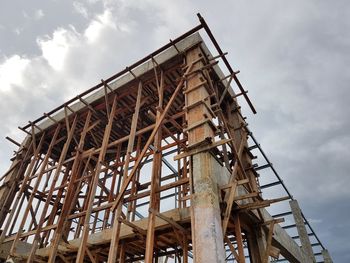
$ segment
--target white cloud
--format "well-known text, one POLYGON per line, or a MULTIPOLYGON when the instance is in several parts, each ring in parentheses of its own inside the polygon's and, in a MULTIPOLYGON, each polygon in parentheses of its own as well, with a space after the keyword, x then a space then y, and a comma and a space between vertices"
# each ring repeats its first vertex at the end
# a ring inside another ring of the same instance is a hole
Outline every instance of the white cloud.
POLYGON ((39 10, 36 10, 33 17, 35 20, 39 20, 43 18, 44 17, 44 13, 42 9, 37 9, 39 10))
POLYGON ((54 32, 52 37, 45 36, 47 38, 38 38, 37 42, 40 47, 42 51, 42 57, 47 60, 48 64, 55 70, 60 71, 63 69, 66 56, 70 48, 75 45, 79 40, 79 34, 75 31, 73 27, 69 29, 59 28, 54 32))
POLYGON ((98 15, 94 18, 86 29, 84 33, 88 41, 88 42, 92 43, 98 41, 100 36, 100 33, 106 28, 116 29, 116 25, 111 12, 110 10, 105 10, 103 14, 98 15))
POLYGON ((73 4, 74 9, 77 13, 81 15, 85 18, 87 19, 89 16, 87 8, 80 2, 74 1, 73 4))
POLYGON ((11 90, 12 85, 22 85, 24 84, 24 80, 23 73, 25 70, 30 61, 29 59, 21 57, 18 55, 14 55, 9 58, 6 58, 4 62, 0 65, 0 92, 10 92, 11 90))
MULTIPOLYGON (((302 198, 301 204, 320 193, 327 192, 327 196, 321 197, 314 204, 349 196, 344 186, 349 185, 347 170, 342 163, 348 155, 349 138, 336 136, 339 130, 347 131, 349 126, 347 106, 348 93, 345 64, 341 58, 335 63, 333 50, 339 52, 338 58, 349 49, 328 43, 340 43, 340 36, 349 35, 347 27, 328 19, 327 14, 333 14, 336 7, 341 17, 348 17, 340 11, 347 9, 332 4, 332 9, 325 9, 323 15, 319 4, 294 3, 274 5, 266 3, 252 7, 241 1, 227 1, 224 8, 204 1, 201 5, 202 13, 211 27, 214 34, 224 50, 229 52, 228 56, 234 68, 238 67, 243 72, 239 76, 260 114, 248 120, 256 136, 261 142, 267 154, 273 153, 272 161, 296 198, 302 198), (342 31, 337 37, 311 37, 330 29, 335 32, 342 31), (315 20, 315 13, 325 20, 315 20), (314 54, 320 55, 314 61, 314 54), (336 176, 343 171, 344 176, 336 176)), ((88 19, 88 25, 79 31, 72 27, 59 28, 45 36, 39 36, 37 42, 42 54, 32 57, 16 55, 4 58, 0 65, 0 120, 1 135, 16 134, 16 126, 25 124, 80 92, 97 83, 99 79, 108 77, 148 53, 197 24, 195 14, 198 10, 193 3, 185 0, 173 1, 117 1, 103 0, 105 10, 98 14, 88 11, 84 4, 94 3, 99 0, 89 0, 85 2, 73 2, 75 11, 88 19)), ((11 156, 8 144, 0 141, 2 161, 11 156)), ((35 16, 30 11, 22 12, 27 19, 41 18, 46 14, 37 11, 35 16)), ((329 223, 322 216, 320 226, 329 223)), ((5 170, 4 163, 0 162, 0 170, 5 170)))

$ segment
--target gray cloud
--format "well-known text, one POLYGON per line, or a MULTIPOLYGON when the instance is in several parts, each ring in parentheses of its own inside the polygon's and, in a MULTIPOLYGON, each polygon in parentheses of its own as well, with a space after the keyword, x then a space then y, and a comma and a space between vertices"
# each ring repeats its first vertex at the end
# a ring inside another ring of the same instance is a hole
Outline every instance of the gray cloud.
MULTIPOLYGON (((195 15, 199 10, 206 19, 222 48, 229 53, 228 57, 234 68, 242 70, 239 77, 259 112, 255 117, 251 115, 245 103, 241 102, 251 128, 308 217, 314 220, 313 226, 323 242, 329 249, 336 262, 349 262, 349 194, 347 188, 350 184, 348 169, 350 134, 346 131, 350 128, 348 100, 350 96, 349 50, 350 44, 350 9, 347 1, 263 1, 224 1, 219 4, 211 1, 149 1, 76 1, 75 5, 69 1, 38 1, 30 4, 22 0, 4 4, 0 9, 0 68, 16 56, 27 66, 20 68, 20 62, 13 67, 18 68, 16 78, 6 87, 0 86, 1 103, 0 108, 0 135, 10 135, 20 140, 21 136, 15 127, 35 118, 92 85, 125 67, 198 23, 195 15), (46 57, 43 46, 57 48, 63 43, 63 60, 46 57), (34 19, 37 10, 42 10, 44 15, 39 19, 34 19)), ((5 171, 13 146, 0 139, 0 171, 5 171)))

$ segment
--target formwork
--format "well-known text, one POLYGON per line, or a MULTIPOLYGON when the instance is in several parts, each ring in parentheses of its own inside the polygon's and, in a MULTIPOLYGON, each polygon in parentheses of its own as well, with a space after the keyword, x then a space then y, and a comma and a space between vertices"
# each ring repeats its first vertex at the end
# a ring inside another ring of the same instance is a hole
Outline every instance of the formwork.
POLYGON ((256 112, 237 76, 239 72, 233 70, 203 18, 199 14, 200 24, 149 55, 39 118, 20 128, 27 136, 21 144, 9 139, 19 147, 12 159, 12 165, 1 178, 0 199, 0 260, 11 262, 240 262, 263 263, 273 261, 302 262, 316 262, 316 258, 322 253, 324 262, 331 262, 328 252, 321 243, 303 214, 249 129, 238 102, 246 103, 252 112, 256 112), (266 208, 276 203, 289 201, 292 210, 271 216, 266 208), (259 174, 261 169, 271 169, 277 181, 264 185, 260 185, 259 174), (283 187, 285 194, 275 198, 263 198, 263 190, 276 185, 283 187), (257 165, 254 151, 259 151, 266 164, 257 165), (290 225, 283 225, 284 217, 293 216, 295 222, 290 225), (216 53, 212 54, 201 35, 203 33, 216 53), (289 228, 296 228, 298 233, 295 237, 287 232, 289 228), (310 236, 316 237, 317 244, 310 242, 310 236), (321 252, 313 252, 315 246, 321 247, 321 252))

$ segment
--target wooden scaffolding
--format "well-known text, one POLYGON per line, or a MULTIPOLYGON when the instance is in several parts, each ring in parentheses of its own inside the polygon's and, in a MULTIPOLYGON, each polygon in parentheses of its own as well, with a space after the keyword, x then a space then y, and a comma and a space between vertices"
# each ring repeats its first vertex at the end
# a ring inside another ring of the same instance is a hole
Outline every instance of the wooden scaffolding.
MULTIPOLYGON (((27 135, 14 156, 12 165, 1 178, 0 197, 0 260, 11 262, 222 262, 228 261, 262 263, 278 258, 292 262, 315 262, 307 231, 297 203, 293 203, 292 210, 296 220, 302 247, 297 244, 281 225, 283 217, 272 217, 265 208, 276 202, 292 199, 290 195, 269 199, 263 198, 257 171, 262 168, 254 166, 252 150, 261 146, 248 146, 248 137, 252 135, 238 105, 237 97, 243 98, 255 114, 255 110, 237 77, 238 72, 233 71, 203 18, 199 16, 201 24, 127 68, 25 126, 21 128, 27 135), (205 30, 218 54, 213 56, 199 34, 199 30, 205 30), (217 64, 222 61, 228 74, 224 74, 217 64)), ((323 250, 326 262, 331 262, 327 250, 323 250)))

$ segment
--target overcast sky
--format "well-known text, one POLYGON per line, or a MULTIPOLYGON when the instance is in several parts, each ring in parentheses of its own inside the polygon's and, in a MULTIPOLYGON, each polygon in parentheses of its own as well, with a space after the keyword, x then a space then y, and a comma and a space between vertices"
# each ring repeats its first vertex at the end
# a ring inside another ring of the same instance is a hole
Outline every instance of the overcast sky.
POLYGON ((335 262, 350 262, 350 180, 348 175, 350 160, 350 120, 349 116, 350 82, 350 2, 346 0, 328 1, 277 1, 187 1, 183 0, 171 1, 101 1, 97 0, 81 1, 38 1, 13 0, 0 2, 0 12, 0 174, 4 173, 9 165, 9 160, 16 147, 3 138, 9 136, 19 141, 23 140, 23 133, 16 128, 38 117, 72 97, 122 69, 198 24, 196 13, 200 11, 207 21, 223 50, 228 52, 228 58, 235 70, 241 70, 239 76, 258 112, 253 116, 244 103, 242 105, 250 127, 309 219, 321 240, 329 250, 335 262))

